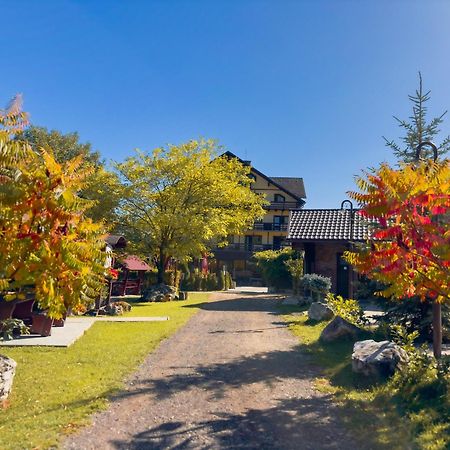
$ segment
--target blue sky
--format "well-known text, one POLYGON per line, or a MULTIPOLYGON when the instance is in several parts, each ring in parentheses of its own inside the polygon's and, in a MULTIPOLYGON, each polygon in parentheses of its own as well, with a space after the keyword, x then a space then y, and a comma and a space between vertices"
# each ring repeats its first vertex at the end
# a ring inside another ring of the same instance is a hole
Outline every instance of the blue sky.
MULTIPOLYGON (((353 177, 363 169, 385 160, 393 161, 390 151, 384 145, 382 135, 395 139, 401 133, 391 116, 407 117, 411 111, 407 96, 417 87, 417 71, 422 71, 426 88, 432 89, 431 115, 440 113, 450 107, 450 1, 343 0, 277 1, 224 0, 100 1, 17 1, 2 1, 2 47, 0 63, 0 101, 4 104, 17 92, 23 93, 25 106, 34 124, 64 131, 78 131, 83 141, 89 141, 107 159, 121 160, 132 153, 134 148, 150 149, 169 143, 175 144, 197 137, 215 138, 227 149, 252 162, 257 169, 271 176, 296 176, 304 178, 308 197, 307 208, 338 207, 347 190, 354 188, 353 177)), ((450 116, 442 129, 450 134, 450 116)))

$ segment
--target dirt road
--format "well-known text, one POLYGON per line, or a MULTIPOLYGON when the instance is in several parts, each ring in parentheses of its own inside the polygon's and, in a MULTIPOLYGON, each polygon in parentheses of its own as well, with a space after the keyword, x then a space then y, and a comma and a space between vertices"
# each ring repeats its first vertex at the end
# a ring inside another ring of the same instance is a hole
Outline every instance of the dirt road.
POLYGON ((336 410, 327 396, 313 390, 312 381, 316 374, 315 369, 309 365, 307 357, 298 351, 297 340, 288 330, 281 317, 277 314, 275 297, 260 295, 241 297, 237 294, 219 294, 174 335, 163 343, 145 362, 128 382, 126 390, 112 400, 109 410, 94 416, 93 424, 67 439, 63 448, 72 449, 341 449, 356 448, 339 422, 336 410))

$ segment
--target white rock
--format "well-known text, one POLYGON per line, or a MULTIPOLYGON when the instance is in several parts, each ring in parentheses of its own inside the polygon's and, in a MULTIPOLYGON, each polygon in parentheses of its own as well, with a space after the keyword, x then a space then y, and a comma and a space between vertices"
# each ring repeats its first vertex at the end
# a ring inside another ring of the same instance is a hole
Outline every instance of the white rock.
POLYGON ((354 345, 352 356, 352 368, 354 372, 363 374, 370 376, 385 377, 393 374, 397 366, 406 362, 408 359, 406 352, 396 344, 390 341, 383 341, 379 342, 372 340, 357 341, 354 345))
POLYGON ((8 397, 11 391, 14 377, 17 364, 14 360, 3 355, 0 355, 0 403, 4 402, 8 397))

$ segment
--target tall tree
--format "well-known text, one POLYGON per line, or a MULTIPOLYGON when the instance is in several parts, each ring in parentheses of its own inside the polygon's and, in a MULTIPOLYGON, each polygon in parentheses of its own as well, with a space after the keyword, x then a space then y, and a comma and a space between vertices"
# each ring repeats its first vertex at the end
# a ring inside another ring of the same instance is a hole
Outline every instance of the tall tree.
POLYGON ((449 160, 437 161, 420 161, 413 165, 402 163, 397 171, 386 164, 364 178, 357 178, 357 184, 361 191, 348 193, 362 206, 361 213, 380 224, 373 232, 371 241, 360 248, 358 252, 346 252, 345 257, 359 272, 388 286, 381 294, 405 301, 416 296, 423 300, 428 299, 432 302, 435 315, 433 325, 435 355, 439 358, 442 335, 440 321, 440 304, 450 302, 450 224, 448 219, 450 211, 450 167, 449 160))
MULTIPOLYGON (((389 140, 383 137, 388 147, 392 149, 394 154, 400 161, 409 162, 413 162, 416 157, 416 150, 419 144, 428 141, 435 141, 440 132, 440 127, 443 121, 447 111, 432 119, 428 123, 427 118, 428 109, 427 105, 431 98, 431 91, 424 91, 421 73, 419 71, 419 86, 413 95, 407 96, 412 103, 412 114, 407 121, 394 116, 400 127, 405 133, 402 139, 402 146, 393 140, 389 140)), ((450 136, 446 136, 440 144, 434 142, 438 148, 438 156, 442 157, 450 150, 450 136)), ((422 155, 425 158, 432 158, 433 154, 430 149, 425 149, 422 155)))
POLYGON ((103 227, 85 218, 84 214, 91 202, 78 197, 76 193, 83 188, 84 180, 91 174, 90 169, 83 169, 82 154, 63 164, 56 162, 50 151, 42 148, 37 152, 27 141, 20 138, 21 131, 26 125, 26 115, 20 111, 20 103, 16 100, 6 111, 0 111, 0 295, 6 300, 20 299, 27 287, 33 286, 36 299, 41 307, 48 310, 50 316, 59 318, 68 308, 93 301, 101 289, 104 275, 103 227))
POLYGON ((88 142, 84 143, 80 142, 78 133, 75 132, 64 134, 56 130, 49 130, 45 127, 29 126, 19 133, 17 138, 28 142, 34 150, 38 152, 42 149, 51 152, 57 162, 63 164, 78 156, 82 157, 81 168, 89 170, 90 174, 79 194, 83 198, 93 201, 92 207, 85 213, 95 221, 103 220, 110 225, 114 222, 114 211, 118 203, 117 190, 117 185, 118 181, 115 173, 106 169, 104 163, 101 159, 99 152, 92 150, 92 145, 88 142))
POLYGON ((122 198, 118 213, 122 230, 135 245, 136 250, 143 256, 155 258, 158 271, 158 281, 162 283, 165 266, 170 258, 186 260, 192 257, 199 257, 208 251, 213 240, 225 242, 228 235, 237 234, 250 227, 256 219, 263 217, 265 200, 250 190, 249 168, 244 166, 236 158, 215 157, 216 145, 212 140, 189 141, 177 146, 172 145, 165 148, 158 148, 151 153, 137 152, 136 156, 128 158, 125 162, 116 165, 123 184, 122 198))

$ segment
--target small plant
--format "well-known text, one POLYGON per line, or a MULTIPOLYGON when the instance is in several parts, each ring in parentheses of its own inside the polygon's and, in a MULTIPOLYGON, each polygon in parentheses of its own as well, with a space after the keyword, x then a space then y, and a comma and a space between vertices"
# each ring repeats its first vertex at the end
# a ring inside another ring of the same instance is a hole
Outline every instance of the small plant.
POLYGON ((25 325, 23 321, 19 319, 10 319, 12 318, 0 321, 0 334, 3 340, 9 340, 13 339, 17 335, 25 335, 30 334, 29 327, 25 325))
POLYGON ((302 257, 297 259, 289 259, 284 263, 288 269, 289 272, 292 278, 293 295, 295 296, 300 293, 300 287, 301 279, 304 274, 304 261, 302 257))
POLYGON ((367 324, 367 320, 364 316, 364 313, 362 309, 357 300, 351 299, 345 299, 341 296, 328 293, 326 299, 327 304, 336 316, 339 316, 351 323, 357 326, 361 327, 367 324))
POLYGON ((317 274, 306 274, 301 278, 299 288, 305 292, 309 291, 314 301, 319 301, 328 294, 331 288, 331 279, 317 274))

